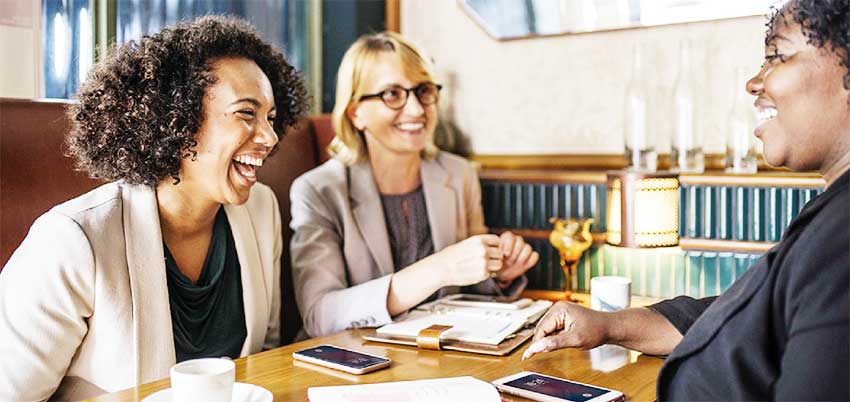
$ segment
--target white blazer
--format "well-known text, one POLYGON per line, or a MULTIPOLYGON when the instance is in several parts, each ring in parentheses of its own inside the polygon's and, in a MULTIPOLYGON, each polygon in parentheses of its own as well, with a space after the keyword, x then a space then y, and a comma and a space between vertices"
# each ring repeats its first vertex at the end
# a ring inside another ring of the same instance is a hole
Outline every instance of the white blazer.
MULTIPOLYGON (((55 207, 36 220, 25 239, 10 259, 0 275, 0 401, 76 400, 127 388, 169 376, 169 367, 176 363, 161 234, 155 189, 115 181, 55 207)), ((265 185, 255 184, 247 204, 224 206, 240 261, 247 335, 241 356, 279 345, 281 224, 277 201, 272 191, 265 185)))

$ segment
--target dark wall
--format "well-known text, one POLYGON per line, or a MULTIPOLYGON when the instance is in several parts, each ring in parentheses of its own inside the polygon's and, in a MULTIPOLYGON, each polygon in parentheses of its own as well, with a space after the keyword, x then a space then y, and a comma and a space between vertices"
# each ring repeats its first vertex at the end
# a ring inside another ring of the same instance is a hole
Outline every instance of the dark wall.
POLYGON ((332 111, 335 100, 336 82, 336 74, 341 60, 348 47, 360 36, 367 33, 378 32, 385 30, 385 0, 323 0, 322 6, 323 20, 323 45, 322 62, 323 66, 322 79, 323 84, 322 105, 322 111, 328 113, 332 111))

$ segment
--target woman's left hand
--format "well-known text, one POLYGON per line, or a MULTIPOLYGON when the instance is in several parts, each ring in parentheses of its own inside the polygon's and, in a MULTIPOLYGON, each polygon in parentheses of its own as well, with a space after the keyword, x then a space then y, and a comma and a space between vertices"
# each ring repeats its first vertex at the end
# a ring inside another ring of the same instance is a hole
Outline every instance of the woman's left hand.
POLYGON ((503 261, 502 267, 497 273, 496 278, 499 283, 508 285, 515 279, 523 274, 537 263, 539 259, 539 254, 532 249, 530 245, 526 243, 522 237, 509 231, 505 231, 500 236, 500 247, 502 251, 503 261))

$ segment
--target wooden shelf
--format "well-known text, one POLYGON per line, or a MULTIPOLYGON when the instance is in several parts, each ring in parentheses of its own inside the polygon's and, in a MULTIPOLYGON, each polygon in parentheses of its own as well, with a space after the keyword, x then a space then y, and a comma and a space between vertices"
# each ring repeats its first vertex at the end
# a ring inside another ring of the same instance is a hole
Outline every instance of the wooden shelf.
POLYGON ((743 241, 731 240, 703 239, 701 238, 679 238, 679 247, 684 250, 699 250, 725 252, 748 252, 765 253, 777 243, 770 242, 743 241))
MULTIPOLYGON (((539 300, 548 300, 556 302, 564 300, 564 291, 543 290, 527 289, 520 295, 523 297, 539 300)), ((638 296, 631 296, 631 307, 644 307, 658 302, 664 299, 650 297, 638 296)), ((574 292, 573 297, 578 300, 578 303, 586 307, 590 306, 590 293, 584 293, 574 292)))

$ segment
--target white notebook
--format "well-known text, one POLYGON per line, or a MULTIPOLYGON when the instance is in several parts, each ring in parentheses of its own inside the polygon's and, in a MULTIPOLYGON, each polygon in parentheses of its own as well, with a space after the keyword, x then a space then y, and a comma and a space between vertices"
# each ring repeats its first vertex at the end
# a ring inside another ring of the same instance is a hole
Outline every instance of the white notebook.
POLYGON ((307 394, 309 402, 430 402, 434 401, 447 402, 501 402, 501 398, 497 390, 490 384, 472 377, 459 377, 356 385, 314 387, 308 388, 307 394))
POLYGON ((408 337, 416 337, 420 331, 433 325, 445 325, 453 327, 441 334, 441 339, 450 339, 466 342, 498 345, 508 336, 514 333, 525 325, 525 321, 494 317, 456 314, 441 314, 414 312, 406 320, 386 325, 377 329, 378 334, 408 337))
POLYGON ((498 345, 507 337, 521 329, 527 324, 533 323, 553 304, 549 301, 537 301, 524 308, 515 310, 455 306, 442 304, 439 300, 413 311, 401 320, 378 328, 376 332, 382 335, 416 338, 420 331, 432 325, 447 325, 453 327, 441 334, 441 339, 449 339, 465 342, 498 345))

